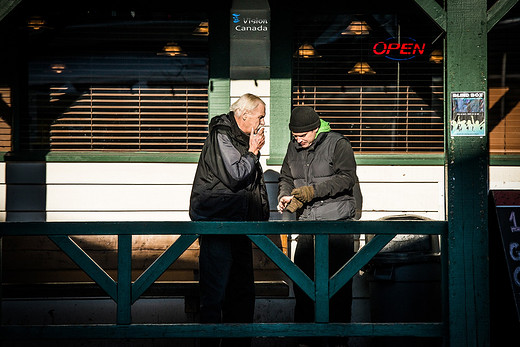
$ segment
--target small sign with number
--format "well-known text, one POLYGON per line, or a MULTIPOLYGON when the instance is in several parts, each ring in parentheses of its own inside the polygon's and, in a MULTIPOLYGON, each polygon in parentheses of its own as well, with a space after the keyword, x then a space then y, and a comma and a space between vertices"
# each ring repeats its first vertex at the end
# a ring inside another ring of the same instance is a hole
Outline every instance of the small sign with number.
POLYGON ((520 191, 494 191, 493 196, 495 200, 496 209, 501 237, 509 273, 510 280, 515 301, 519 320, 520 320, 520 191))

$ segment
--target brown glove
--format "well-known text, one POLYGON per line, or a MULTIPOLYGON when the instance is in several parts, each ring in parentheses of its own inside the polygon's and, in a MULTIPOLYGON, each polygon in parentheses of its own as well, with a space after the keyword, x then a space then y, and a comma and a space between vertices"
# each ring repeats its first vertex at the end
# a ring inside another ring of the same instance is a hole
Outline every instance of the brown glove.
POLYGON ((314 188, 311 186, 301 186, 303 187, 293 189, 291 193, 294 197, 295 198, 299 200, 303 203, 306 203, 311 201, 314 197, 315 191, 314 193, 314 188))
POLYGON ((302 207, 303 207, 303 203, 299 200, 297 198, 293 197, 293 198, 289 204, 287 205, 286 210, 292 213, 296 212, 296 211, 302 207))

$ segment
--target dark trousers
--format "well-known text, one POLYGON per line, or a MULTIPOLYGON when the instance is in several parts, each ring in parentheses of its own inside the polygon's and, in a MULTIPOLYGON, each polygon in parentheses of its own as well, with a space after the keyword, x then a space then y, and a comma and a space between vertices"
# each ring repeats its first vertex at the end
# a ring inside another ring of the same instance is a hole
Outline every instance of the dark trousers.
MULTIPOLYGON (((211 235, 201 235, 200 240, 199 271, 200 277, 200 317, 201 323, 253 323, 255 300, 255 292, 251 242, 247 236, 211 235)), ((219 339, 207 339, 201 339, 201 346, 248 346, 252 343, 250 338, 242 339, 223 339, 221 345, 219 339)))
MULTIPOLYGON (((339 270, 354 254, 353 239, 352 235, 329 235, 329 277, 339 270)), ((350 322, 351 316, 352 294, 352 279, 330 299, 329 306, 329 322, 350 322)), ((295 251, 294 262, 309 278, 314 279, 314 239, 313 235, 299 235, 297 241, 297 246, 295 251)), ((295 309, 295 322, 313 322, 315 318, 314 302, 296 285, 294 288, 296 302, 295 309)), ((318 339, 302 338, 300 342, 312 345, 319 345, 318 339)), ((341 343, 346 344, 346 339, 334 339, 328 342, 332 345, 341 343)))

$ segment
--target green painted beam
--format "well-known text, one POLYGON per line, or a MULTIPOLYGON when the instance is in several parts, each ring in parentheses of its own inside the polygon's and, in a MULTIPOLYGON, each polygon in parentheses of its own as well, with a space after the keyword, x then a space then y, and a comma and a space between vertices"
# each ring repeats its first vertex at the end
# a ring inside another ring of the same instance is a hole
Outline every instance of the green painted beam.
POLYGON ((0 22, 21 2, 21 0, 0 0, 0 22))
POLYGON ((48 237, 66 254, 94 281, 115 301, 117 302, 117 284, 93 259, 72 240, 68 236, 60 235, 52 235, 48 237))
POLYGON ((434 0, 414 0, 437 24, 442 29, 446 32, 446 11, 434 0))
POLYGON ((491 31, 495 24, 502 19, 505 14, 519 1, 517 0, 501 0, 495 2, 491 8, 487 12, 487 32, 491 31))
POLYGON ((397 235, 395 234, 384 235, 381 234, 377 235, 364 246, 329 280, 329 297, 331 297, 335 294, 364 266, 386 245, 397 235))
POLYGON ((311 300, 315 300, 315 286, 313 281, 298 267, 265 235, 249 235, 249 237, 255 245, 257 245, 287 276, 307 294, 311 300))
POLYGON ((224 337, 244 337, 251 336, 274 337, 323 336, 405 336, 430 337, 443 337, 444 327, 442 323, 296 323, 264 323, 242 324, 187 324, 165 324, 151 325, 143 324, 121 325, 82 325, 76 326, 66 325, 12 326, 0 326, 0 339, 11 340, 21 340, 36 337, 44 339, 88 339, 101 338, 115 339, 130 338, 134 339, 155 338, 178 338, 207 336, 224 337))

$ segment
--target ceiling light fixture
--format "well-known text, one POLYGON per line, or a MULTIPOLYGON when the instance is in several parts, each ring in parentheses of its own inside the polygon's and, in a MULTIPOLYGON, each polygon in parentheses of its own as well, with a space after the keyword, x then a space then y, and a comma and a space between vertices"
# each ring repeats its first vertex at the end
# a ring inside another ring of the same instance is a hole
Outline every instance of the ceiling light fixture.
POLYGON ((376 72, 372 69, 368 63, 364 62, 357 62, 353 68, 347 73, 350 74, 375 74, 376 72))
POLYGON ((305 43, 300 46, 297 51, 293 56, 306 59, 311 58, 320 58, 321 56, 322 55, 318 55, 315 49, 311 44, 305 43))
POLYGON ((156 54, 158 55, 162 55, 174 57, 185 56, 187 55, 177 43, 173 42, 168 42, 163 48, 162 52, 156 54))
POLYGON ((352 21, 349 25, 341 34, 344 35, 368 35, 371 29, 369 25, 364 21, 352 21))
POLYGON ((33 16, 27 20, 27 27, 33 30, 39 30, 45 28, 46 28, 46 21, 41 17, 37 16, 33 16))
POLYGON ((443 54, 441 50, 439 49, 437 49, 433 51, 432 52, 430 55, 429 61, 433 63, 438 64, 442 63, 443 59, 443 54))
POLYGON ((209 23, 206 21, 204 21, 200 23, 197 28, 194 29, 193 34, 193 35, 198 36, 208 36, 209 34, 209 23))
POLYGON ((51 70, 56 73, 59 74, 61 74, 66 68, 65 64, 60 63, 56 63, 51 65, 51 70))

